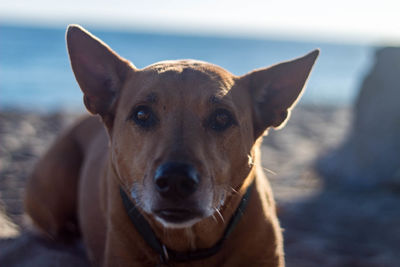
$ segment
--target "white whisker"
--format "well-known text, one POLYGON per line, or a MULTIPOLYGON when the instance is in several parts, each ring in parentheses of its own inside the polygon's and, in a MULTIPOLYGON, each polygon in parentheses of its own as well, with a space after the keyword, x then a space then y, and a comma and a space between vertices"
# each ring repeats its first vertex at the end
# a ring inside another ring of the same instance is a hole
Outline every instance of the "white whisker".
POLYGON ((216 208, 214 209, 221 219, 224 224, 225 222, 225 221, 222 215, 218 209, 216 208))
MULTIPOLYGON (((252 159, 251 155, 248 155, 249 162, 248 160, 249 167, 250 166, 257 166, 254 162, 253 157, 252 159)), ((267 168, 263 167, 262 168, 262 169, 273 175, 277 175, 277 173, 267 168)))
POLYGON ((230 187, 231 191, 236 194, 238 194, 238 191, 232 187, 230 187))
POLYGON ((277 175, 277 173, 267 168, 263 167, 263 171, 264 170, 272 174, 273 175, 277 175))

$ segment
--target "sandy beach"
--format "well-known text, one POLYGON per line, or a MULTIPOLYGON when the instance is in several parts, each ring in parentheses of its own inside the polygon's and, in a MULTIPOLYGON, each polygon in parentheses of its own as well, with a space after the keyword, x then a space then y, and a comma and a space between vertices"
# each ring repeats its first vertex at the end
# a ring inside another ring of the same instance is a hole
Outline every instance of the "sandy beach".
MULTIPOLYGON (((397 254, 400 248, 400 212, 398 208, 400 201, 400 192, 383 189, 364 191, 356 191, 341 187, 331 188, 324 186, 324 178, 316 171, 315 164, 316 160, 341 144, 346 137, 352 122, 352 109, 345 107, 300 106, 295 109, 290 120, 284 129, 277 131, 271 130, 269 135, 265 137, 262 149, 262 161, 267 175, 270 179, 279 208, 279 216, 284 229, 286 260, 288 266, 298 267, 305 266, 400 266, 400 260, 397 254)), ((36 244, 35 253, 42 255, 56 255, 72 261, 81 256, 80 251, 55 249, 27 237, 28 222, 23 215, 22 199, 26 178, 39 156, 43 154, 59 132, 67 127, 82 114, 67 114, 63 113, 41 114, 16 111, 1 111, 0 116, 0 258, 0 263, 8 263, 12 266, 17 266, 15 257, 36 244)), ((77 260, 76 266, 84 266, 86 262, 77 260)))

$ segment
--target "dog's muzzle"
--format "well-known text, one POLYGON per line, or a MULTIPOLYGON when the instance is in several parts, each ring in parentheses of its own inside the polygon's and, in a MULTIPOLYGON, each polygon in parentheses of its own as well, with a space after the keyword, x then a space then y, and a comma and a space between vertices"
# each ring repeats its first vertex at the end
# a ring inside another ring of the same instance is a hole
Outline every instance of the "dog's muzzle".
POLYGON ((191 164, 180 162, 166 162, 158 167, 155 172, 154 179, 154 184, 156 192, 157 192, 162 200, 163 204, 153 211, 155 214, 164 220, 169 222, 176 223, 187 221, 203 215, 191 205, 193 196, 199 188, 200 181, 200 177, 197 171, 191 164))

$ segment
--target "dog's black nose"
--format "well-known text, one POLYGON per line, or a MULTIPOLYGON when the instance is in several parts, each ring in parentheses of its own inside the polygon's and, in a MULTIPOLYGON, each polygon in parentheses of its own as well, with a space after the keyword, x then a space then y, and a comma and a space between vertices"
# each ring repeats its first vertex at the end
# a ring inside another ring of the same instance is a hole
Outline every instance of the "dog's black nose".
POLYGON ((185 198, 189 196, 194 193, 197 189, 199 184, 199 176, 197 172, 193 166, 189 164, 185 163, 177 162, 167 162, 158 167, 155 173, 154 180, 155 185, 156 189, 163 197, 168 198, 185 198))

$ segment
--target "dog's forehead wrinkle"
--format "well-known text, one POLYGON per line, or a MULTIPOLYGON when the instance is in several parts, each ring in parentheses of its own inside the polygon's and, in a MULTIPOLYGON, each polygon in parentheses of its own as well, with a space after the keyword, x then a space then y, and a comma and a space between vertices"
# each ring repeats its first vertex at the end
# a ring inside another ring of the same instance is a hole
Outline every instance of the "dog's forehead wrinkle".
POLYGON ((158 97, 156 93, 154 92, 150 92, 152 93, 147 94, 145 98, 146 100, 146 102, 151 103, 157 103, 158 97))
POLYGON ((234 101, 233 101, 231 96, 229 95, 224 95, 216 94, 218 95, 213 95, 209 97, 209 99, 208 103, 213 106, 224 106, 234 110, 234 101))

